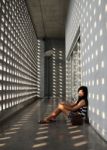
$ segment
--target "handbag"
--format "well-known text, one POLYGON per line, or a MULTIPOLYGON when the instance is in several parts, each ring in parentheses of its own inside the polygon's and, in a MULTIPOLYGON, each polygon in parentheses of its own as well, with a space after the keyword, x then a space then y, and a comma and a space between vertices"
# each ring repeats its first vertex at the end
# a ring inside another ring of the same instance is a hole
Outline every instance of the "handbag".
POLYGON ((83 123, 83 119, 82 115, 78 112, 70 112, 68 116, 68 117, 71 121, 72 125, 82 125, 83 123))

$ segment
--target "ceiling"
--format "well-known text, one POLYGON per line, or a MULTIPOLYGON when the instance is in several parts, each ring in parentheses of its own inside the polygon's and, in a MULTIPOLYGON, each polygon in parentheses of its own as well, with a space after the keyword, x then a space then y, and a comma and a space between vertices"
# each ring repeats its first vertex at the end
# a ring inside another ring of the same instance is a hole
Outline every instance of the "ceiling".
POLYGON ((69 0, 26 0, 29 12, 30 12, 31 17, 36 33, 38 38, 64 38, 65 36, 65 26, 67 13, 69 2, 69 0))

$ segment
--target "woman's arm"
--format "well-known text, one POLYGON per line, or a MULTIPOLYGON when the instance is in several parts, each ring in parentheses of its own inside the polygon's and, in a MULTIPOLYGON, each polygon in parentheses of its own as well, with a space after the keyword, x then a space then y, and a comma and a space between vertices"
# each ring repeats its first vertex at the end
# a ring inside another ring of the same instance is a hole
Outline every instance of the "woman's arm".
POLYGON ((61 102, 59 103, 65 106, 72 107, 76 106, 77 102, 78 101, 74 102, 68 103, 70 102, 66 103, 67 102, 61 102))
POLYGON ((75 102, 70 103, 70 106, 73 107, 77 105, 77 101, 75 102))
POLYGON ((75 105, 71 108, 71 111, 75 111, 85 106, 86 106, 86 104, 85 100, 81 100, 80 102, 75 105))
MULTIPOLYGON (((62 102, 59 104, 64 105, 64 108, 69 111, 72 111, 76 109, 77 110, 80 106, 79 107, 80 104, 79 103, 81 102, 77 103, 78 102, 72 103, 66 103, 62 102), (77 106, 78 105, 78 108, 77 106)), ((81 107, 82 107, 82 106, 81 105, 81 107)))

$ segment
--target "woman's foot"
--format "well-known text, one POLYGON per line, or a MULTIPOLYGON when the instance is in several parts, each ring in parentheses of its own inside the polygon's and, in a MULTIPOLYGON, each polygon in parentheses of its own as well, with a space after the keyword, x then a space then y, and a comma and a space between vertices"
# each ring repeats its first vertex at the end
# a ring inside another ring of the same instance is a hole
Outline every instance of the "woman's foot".
POLYGON ((46 124, 56 122, 56 120, 55 119, 52 119, 48 120, 41 120, 37 123, 42 124, 46 124))

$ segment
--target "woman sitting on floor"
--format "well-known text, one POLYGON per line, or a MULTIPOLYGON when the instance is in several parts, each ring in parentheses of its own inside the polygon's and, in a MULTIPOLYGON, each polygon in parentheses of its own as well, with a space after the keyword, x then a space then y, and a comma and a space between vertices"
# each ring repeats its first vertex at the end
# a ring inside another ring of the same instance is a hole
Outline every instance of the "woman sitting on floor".
POLYGON ((81 86, 78 90, 78 99, 75 103, 71 103, 61 102, 59 103, 57 108, 47 117, 42 120, 39 121, 40 124, 51 123, 51 122, 55 122, 56 117, 62 112, 63 113, 67 116, 69 117, 72 112, 76 112, 80 114, 82 116, 86 118, 87 118, 87 114, 88 102, 88 97, 87 99, 88 95, 88 90, 86 86, 81 86))

